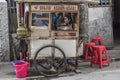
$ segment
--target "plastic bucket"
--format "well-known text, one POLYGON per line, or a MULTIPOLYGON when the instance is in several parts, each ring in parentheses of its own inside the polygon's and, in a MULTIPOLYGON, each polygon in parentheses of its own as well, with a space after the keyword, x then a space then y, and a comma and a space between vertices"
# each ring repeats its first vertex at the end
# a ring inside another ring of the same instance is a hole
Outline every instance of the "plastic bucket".
POLYGON ((26 62, 23 60, 16 60, 11 62, 13 66, 12 65, 13 69, 13 71, 16 75, 16 68, 15 70, 14 64, 18 62, 26 62))
POLYGON ((14 66, 16 70, 16 77, 21 78, 26 77, 28 73, 28 62, 18 62, 14 64, 14 66))

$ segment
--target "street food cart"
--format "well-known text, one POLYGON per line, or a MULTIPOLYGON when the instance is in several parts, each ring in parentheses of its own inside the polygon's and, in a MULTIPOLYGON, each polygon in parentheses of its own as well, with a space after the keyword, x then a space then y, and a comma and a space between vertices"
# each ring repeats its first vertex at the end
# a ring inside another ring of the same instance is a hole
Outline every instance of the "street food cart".
MULTIPOLYGON (((80 16, 79 18, 80 12, 80 4, 81 0, 16 0, 17 4, 16 3, 17 9, 18 29, 17 28, 18 37, 24 39, 26 39, 28 42, 28 60, 32 60, 33 58, 33 63, 37 71, 41 74, 45 76, 55 76, 59 74, 60 72, 64 71, 66 65, 70 60, 75 61, 75 64, 77 64, 77 59, 79 59, 79 56, 83 55, 83 46, 81 43, 81 39, 79 34, 80 30, 80 16)), ((91 0, 83 0, 85 1, 94 2, 91 0)))

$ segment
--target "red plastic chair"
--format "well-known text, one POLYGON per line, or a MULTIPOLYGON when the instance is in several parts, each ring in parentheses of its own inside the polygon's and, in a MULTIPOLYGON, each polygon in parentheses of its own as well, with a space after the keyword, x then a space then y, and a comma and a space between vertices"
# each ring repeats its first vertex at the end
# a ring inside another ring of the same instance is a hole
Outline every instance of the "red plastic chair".
POLYGON ((93 37, 92 38, 92 42, 96 43, 96 45, 103 45, 102 40, 103 39, 99 36, 95 36, 93 37), (98 42, 100 44, 97 44, 97 40, 98 42))
POLYGON ((98 64, 100 68, 104 68, 103 67, 104 64, 108 64, 108 67, 110 65, 109 56, 108 58, 108 53, 105 46, 93 46, 93 53, 91 61, 91 62, 90 66, 91 64, 91 68, 93 64, 98 64), (103 54, 105 54, 105 59, 103 59, 103 54))
POLYGON ((95 43, 91 42, 87 42, 85 45, 85 54, 84 55, 85 61, 88 61, 89 56, 91 59, 91 55, 88 55, 88 52, 89 48, 92 48, 92 46, 95 46, 95 43))

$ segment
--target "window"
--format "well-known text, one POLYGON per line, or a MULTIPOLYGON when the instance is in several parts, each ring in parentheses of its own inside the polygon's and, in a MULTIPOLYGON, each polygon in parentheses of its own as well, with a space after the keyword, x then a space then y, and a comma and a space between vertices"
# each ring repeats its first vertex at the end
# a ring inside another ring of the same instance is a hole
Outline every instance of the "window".
POLYGON ((70 13, 61 12, 57 13, 52 13, 52 30, 64 30, 62 31, 69 30, 76 30, 77 20, 76 21, 77 15, 77 13, 70 13))
POLYGON ((32 21, 31 22, 32 28, 43 29, 48 29, 49 27, 49 13, 44 13, 41 12, 37 13, 32 13, 32 21))
POLYGON ((112 0, 99 0, 99 3, 97 4, 89 4, 90 7, 96 7, 107 6, 111 6, 112 2, 112 0))
POLYGON ((99 6, 100 5, 109 5, 111 0, 100 0, 99 6))
POLYGON ((45 35, 42 35, 47 33, 46 37, 51 36, 55 37, 56 38, 64 38, 66 37, 67 39, 69 35, 69 38, 76 38, 77 35, 79 30, 79 19, 78 15, 79 15, 78 5, 75 4, 73 5, 74 4, 68 5, 69 4, 63 5, 64 4, 60 5, 44 5, 32 4, 31 7, 31 17, 30 21, 31 20, 30 24, 32 25, 30 25, 32 32, 33 37, 37 35, 33 35, 35 33, 39 34, 38 38, 43 37, 45 37, 45 35))

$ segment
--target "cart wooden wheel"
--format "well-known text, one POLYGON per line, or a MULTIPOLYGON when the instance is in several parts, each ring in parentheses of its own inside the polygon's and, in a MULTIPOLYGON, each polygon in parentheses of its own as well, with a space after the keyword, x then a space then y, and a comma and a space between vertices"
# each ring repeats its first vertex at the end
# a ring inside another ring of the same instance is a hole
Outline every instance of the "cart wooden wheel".
POLYGON ((57 76, 58 75, 65 70, 65 66, 67 61, 66 62, 66 57, 63 51, 59 47, 51 45, 46 45, 48 46, 44 46, 39 49, 36 53, 34 59, 34 65, 39 74, 42 74, 43 76, 50 77, 57 76))

